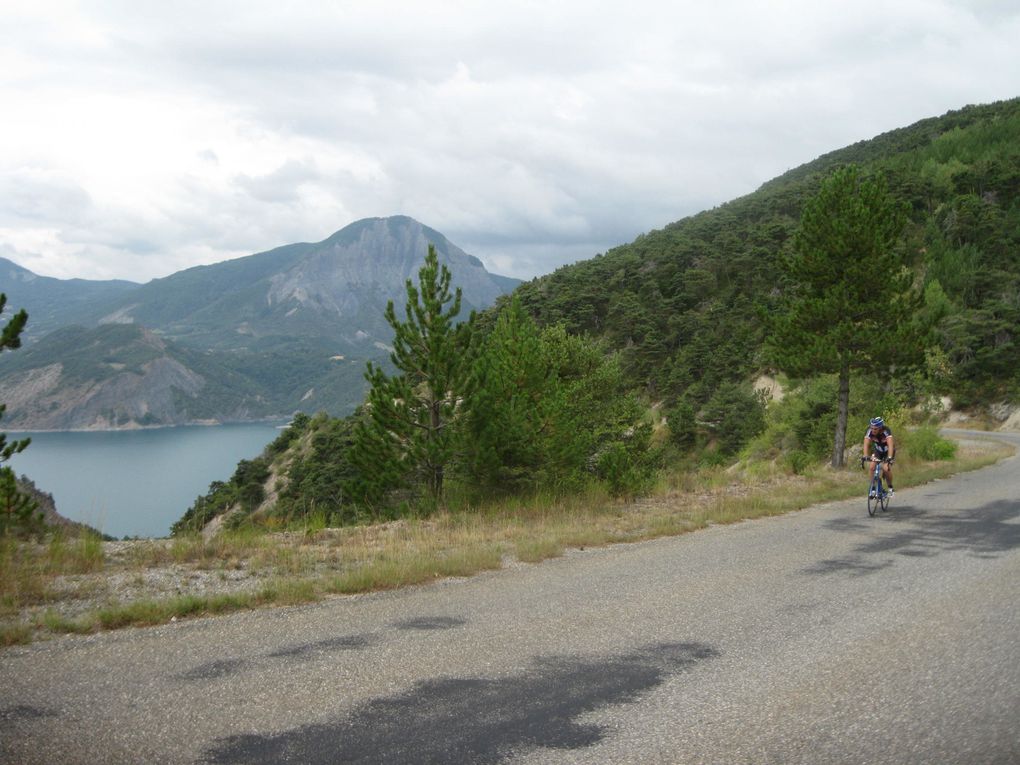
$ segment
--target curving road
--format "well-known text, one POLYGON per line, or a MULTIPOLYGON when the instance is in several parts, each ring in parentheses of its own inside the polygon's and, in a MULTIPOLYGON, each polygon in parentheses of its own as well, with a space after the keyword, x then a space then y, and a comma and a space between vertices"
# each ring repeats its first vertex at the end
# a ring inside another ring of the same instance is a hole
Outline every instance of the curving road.
MULTIPOLYGON (((927 763, 1020 763, 1020 457, 990 468, 899 493, 887 514, 868 519, 862 499, 828 504, 782 517, 720 527, 672 539, 569 554, 558 560, 405 591, 43 643, 0 652, 0 761, 14 763, 644 763, 927 763)), ((1020 435, 1001 436, 1020 446, 1020 435)))

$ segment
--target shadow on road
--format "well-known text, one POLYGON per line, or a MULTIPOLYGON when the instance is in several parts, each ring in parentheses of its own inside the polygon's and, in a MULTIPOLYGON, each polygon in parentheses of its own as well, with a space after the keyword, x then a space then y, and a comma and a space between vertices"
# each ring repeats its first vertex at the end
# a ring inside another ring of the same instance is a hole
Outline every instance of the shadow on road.
POLYGON ((60 716, 57 712, 50 709, 21 704, 6 708, 0 710, 0 722, 8 723, 23 720, 33 720, 60 716))
POLYGON ((399 630, 408 631, 436 631, 450 629, 467 624, 464 619, 449 617, 433 617, 424 617, 414 618, 395 623, 393 626, 399 630))
MULTIPOLYGON (((288 645, 266 654, 242 658, 236 657, 217 660, 200 665, 178 675, 178 679, 191 682, 214 680, 247 671, 254 671, 270 660, 307 661, 340 651, 354 651, 370 648, 380 642, 380 636, 372 634, 358 634, 327 638, 322 640, 288 645)), ((401 621, 392 625, 396 630, 428 632, 453 629, 468 623, 464 619, 445 616, 426 616, 401 621)))
POLYGON ((953 551, 964 551, 979 557, 995 557, 1020 547, 1020 500, 1000 500, 974 509, 952 514, 930 512, 915 506, 894 506, 887 514, 871 518, 842 518, 829 520, 825 526, 835 532, 869 533, 870 538, 858 545, 850 556, 821 561, 803 570, 805 574, 822 575, 837 573, 863 576, 875 573, 894 565, 889 554, 907 557, 930 557, 953 551))
POLYGON ((405 694, 373 700, 349 716, 333 723, 302 726, 275 736, 245 735, 226 738, 206 753, 210 763, 281 762, 322 763, 350 762, 495 764, 511 752, 540 747, 575 749, 591 746, 604 737, 599 725, 576 723, 574 718, 609 705, 627 703, 695 664, 718 655, 713 648, 697 643, 653 645, 628 655, 594 659, 560 658, 540 659, 523 675, 505 678, 444 678, 420 682, 405 694))
POLYGON ((253 671, 270 659, 295 661, 312 659, 333 652, 367 649, 378 641, 372 635, 352 635, 330 638, 313 642, 289 645, 264 655, 259 655, 248 658, 228 658, 205 663, 178 675, 178 679, 191 682, 213 680, 233 675, 245 671, 253 671))

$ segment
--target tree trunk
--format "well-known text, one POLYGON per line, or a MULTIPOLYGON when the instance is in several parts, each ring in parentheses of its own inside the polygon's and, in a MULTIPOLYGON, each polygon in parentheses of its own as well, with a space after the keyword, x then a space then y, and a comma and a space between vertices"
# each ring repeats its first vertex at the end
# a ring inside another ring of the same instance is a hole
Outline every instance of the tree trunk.
MULTIPOLYGON (((442 463, 433 461, 436 456, 434 451, 429 458, 430 464, 430 474, 428 480, 430 492, 434 500, 438 501, 442 495, 444 474, 444 468, 442 463)), ((430 404, 430 426, 429 439, 434 450, 437 442, 441 437, 442 424, 440 411, 442 402, 434 392, 430 404)))
POLYGON ((844 457, 848 416, 850 383, 849 374, 849 364, 846 359, 842 359, 840 364, 838 398, 838 410, 833 452, 831 462, 832 467, 839 468, 845 464, 844 457))

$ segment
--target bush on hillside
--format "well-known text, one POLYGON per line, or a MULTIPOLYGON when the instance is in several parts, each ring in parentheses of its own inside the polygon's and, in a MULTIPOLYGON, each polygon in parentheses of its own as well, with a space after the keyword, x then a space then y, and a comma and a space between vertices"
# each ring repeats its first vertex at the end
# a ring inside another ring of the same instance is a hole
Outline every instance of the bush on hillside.
POLYGON ((697 435, 697 426, 695 409, 685 397, 667 411, 666 417, 671 442, 683 452, 693 449, 696 443, 697 435))
POLYGON ((905 428, 899 437, 900 447, 915 458, 927 461, 936 461, 951 460, 956 456, 957 444, 941 436, 936 427, 930 425, 907 431, 905 428))
POLYGON ((764 430, 766 425, 765 412, 766 401, 763 394, 753 390, 750 384, 723 383, 702 410, 701 417, 706 426, 717 439, 718 449, 722 454, 731 455, 739 451, 745 444, 764 430))

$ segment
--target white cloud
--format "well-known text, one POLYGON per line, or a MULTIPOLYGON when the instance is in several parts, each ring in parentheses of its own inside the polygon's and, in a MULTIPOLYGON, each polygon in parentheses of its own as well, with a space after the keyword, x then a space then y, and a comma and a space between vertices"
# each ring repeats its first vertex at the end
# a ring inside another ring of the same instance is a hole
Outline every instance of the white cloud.
POLYGON ((0 243, 23 255, 25 266, 49 275, 143 280, 194 265, 326 236, 360 217, 406 213, 439 230, 498 271, 526 278, 630 240, 638 234, 755 189, 761 182, 827 151, 962 105, 1016 96, 1020 82, 1020 10, 1007 1, 784 2, 495 4, 452 0, 422 6, 410 3, 77 3, 7 3, 0 52, 0 243))

